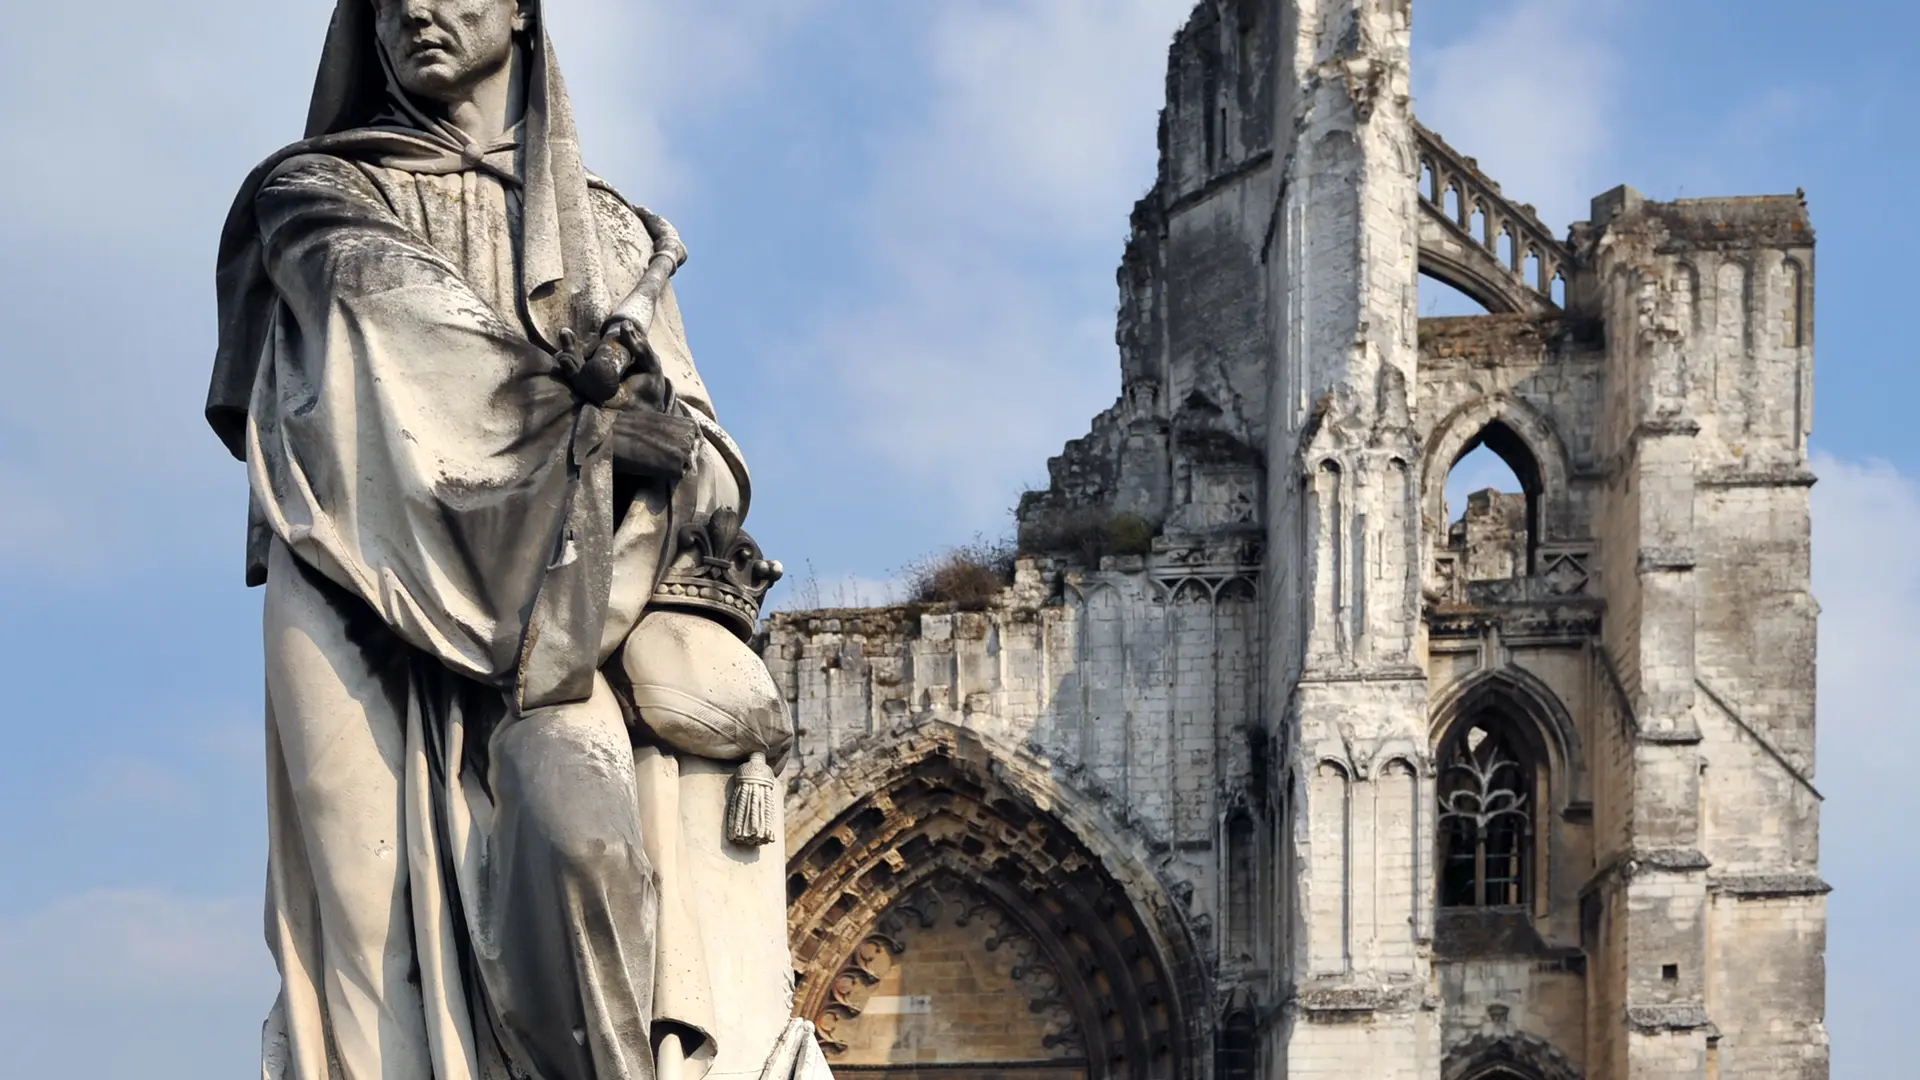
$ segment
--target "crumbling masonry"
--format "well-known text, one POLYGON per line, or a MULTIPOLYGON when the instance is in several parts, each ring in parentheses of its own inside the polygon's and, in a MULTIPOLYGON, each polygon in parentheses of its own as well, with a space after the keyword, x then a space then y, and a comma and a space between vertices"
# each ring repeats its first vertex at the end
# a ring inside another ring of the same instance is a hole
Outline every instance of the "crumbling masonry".
POLYGON ((1824 925, 1813 774, 1815 618, 1809 578, 1813 235, 1798 196, 1648 202, 1627 187, 1603 195, 1564 241, 1413 116, 1409 87, 1410 0, 1205 0, 1172 44, 1157 184, 1137 207, 1120 275, 1122 394, 1023 503, 1017 579, 990 604, 781 614, 763 641, 802 732, 787 805, 797 998, 842 1076, 1431 1079, 1825 1078, 1824 925), (1522 494, 1477 496, 1456 524, 1443 497, 1452 465, 1483 445, 1511 464, 1522 494), (1448 282, 1488 307, 1484 317, 1417 319, 1417 273, 1448 282))

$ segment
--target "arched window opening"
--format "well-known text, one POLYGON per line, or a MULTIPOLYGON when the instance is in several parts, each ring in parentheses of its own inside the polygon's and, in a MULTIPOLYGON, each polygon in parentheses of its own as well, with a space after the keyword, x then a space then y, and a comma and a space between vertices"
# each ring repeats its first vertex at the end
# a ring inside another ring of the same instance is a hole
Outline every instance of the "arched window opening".
POLYGON ((1443 194, 1443 209, 1448 218, 1454 221, 1464 223, 1462 208, 1462 194, 1456 185, 1449 184, 1443 194))
POLYGON ((1452 285, 1423 271, 1418 278, 1418 292, 1419 313, 1422 318, 1435 317, 1479 316, 1491 313, 1486 305, 1452 285))
POLYGON ((1522 269, 1523 279, 1527 284, 1536 288, 1544 289, 1546 285, 1542 268, 1543 264, 1538 249, 1529 247, 1527 251, 1527 255, 1522 269))
POLYGON ((1804 327, 1806 315, 1806 303, 1805 272, 1797 261, 1789 259, 1785 264, 1786 292, 1783 315, 1783 346, 1798 349, 1806 345, 1804 327))
POLYGON ((1503 225, 1497 245, 1497 255, 1502 265, 1517 270, 1519 266, 1516 241, 1514 235, 1511 230, 1503 225))
POLYGON ((1421 198, 1429 202, 1438 202, 1439 196, 1438 178, 1433 168, 1431 161, 1423 158, 1421 162, 1421 173, 1419 183, 1419 189, 1421 198))
POLYGON ((1216 1040, 1215 1080, 1253 1080, 1258 1070, 1258 1052, 1254 1018, 1248 1010, 1240 1009, 1228 1014, 1223 1021, 1216 1040))
MULTIPOLYGON (((1715 298, 1716 310, 1713 322, 1717 331, 1729 337, 1737 335, 1743 349, 1752 346, 1752 327, 1749 318, 1748 276, 1746 266, 1730 259, 1718 267, 1715 278, 1715 298)), ((1726 365, 1729 377, 1738 368, 1734 365, 1726 365)), ((1720 399, 1725 400, 1727 394, 1723 391, 1720 399)))
POLYGON ((1556 272, 1551 283, 1550 296, 1555 305, 1564 309, 1567 302, 1567 296, 1566 281, 1564 273, 1556 272))
POLYGON ((1518 907, 1527 904, 1532 891, 1533 825, 1536 809, 1533 756, 1509 725, 1490 715, 1463 726, 1442 750, 1439 783, 1440 906, 1457 908, 1518 907))
POLYGON ((1690 264, 1681 263, 1676 266, 1673 285, 1676 320, 1682 333, 1690 336, 1698 326, 1700 294, 1698 273, 1690 264))
POLYGON ((1539 465, 1522 439, 1504 424, 1495 421, 1469 442, 1449 472, 1446 490, 1449 526, 1446 546, 1455 552, 1466 581, 1491 581, 1530 576, 1536 571, 1542 487, 1539 465))
POLYGON ((1476 200, 1472 207, 1472 212, 1468 227, 1469 233, 1475 242, 1487 247, 1492 248, 1492 238, 1489 233, 1488 217, 1483 204, 1476 200))
POLYGON ((1250 815, 1244 812, 1236 812, 1229 819, 1226 826, 1227 876, 1228 889, 1226 917, 1227 925, 1226 943, 1229 961, 1246 962, 1252 960, 1255 946, 1254 923, 1258 882, 1254 823, 1250 815))

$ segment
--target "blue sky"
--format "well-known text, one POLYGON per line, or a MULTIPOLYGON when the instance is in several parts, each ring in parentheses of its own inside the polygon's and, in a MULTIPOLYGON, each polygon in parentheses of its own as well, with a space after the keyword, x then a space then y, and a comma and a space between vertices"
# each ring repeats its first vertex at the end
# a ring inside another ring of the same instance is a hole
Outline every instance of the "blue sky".
MULTIPOLYGON (((246 1073, 274 984, 259 932, 263 866, 258 598, 239 583, 245 481, 198 419, 212 337, 211 253, 232 190, 255 161, 297 133, 330 0, 200 0, 190 27, 166 4, 25 4, 0 38, 0 96, 13 103, 0 159, 0 329, 10 349, 0 409, 0 669, 10 693, 0 771, 0 1043, 20 1075, 68 1073, 163 1080, 246 1073)), ((756 465, 755 535, 831 600, 878 596, 897 568, 932 549, 1007 529, 1007 508, 1118 391, 1113 276, 1131 203, 1149 186, 1166 45, 1186 0, 548 0, 593 168, 676 221, 694 254, 678 282, 696 352, 726 420, 756 465)), ((1816 585, 1823 606, 1820 786, 1827 792, 1825 870, 1833 884, 1829 995, 1837 1078, 1857 1080, 1908 1073, 1905 1022, 1919 1006, 1920 929, 1907 912, 1920 889, 1920 789, 1905 772, 1920 748, 1920 688, 1907 676, 1920 642, 1920 450, 1908 434, 1920 380, 1904 315, 1920 224, 1907 211, 1920 93, 1920 6, 1894 0, 1811 6, 1767 0, 1418 0, 1418 113, 1557 228, 1584 214, 1587 198, 1624 181, 1655 197, 1808 190, 1818 234, 1816 585)))

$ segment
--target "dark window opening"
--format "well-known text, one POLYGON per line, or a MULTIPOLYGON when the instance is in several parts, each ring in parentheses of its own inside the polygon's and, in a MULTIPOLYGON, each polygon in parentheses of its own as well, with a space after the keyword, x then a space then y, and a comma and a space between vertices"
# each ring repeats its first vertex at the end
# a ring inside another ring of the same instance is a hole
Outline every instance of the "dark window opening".
POLYGON ((1258 1056, 1253 1016, 1245 1010, 1237 1010, 1226 1017, 1217 1037, 1215 1071, 1215 1080, 1253 1080, 1257 1072, 1258 1056))
POLYGON ((1442 755, 1442 772, 1439 780, 1440 902, 1443 907, 1517 907, 1527 903, 1530 895, 1533 809, 1532 767, 1517 741, 1508 735, 1503 724, 1491 720, 1471 725, 1452 740, 1442 755))
POLYGON ((1258 885, 1255 861, 1255 832, 1253 820, 1246 813, 1236 813, 1229 819, 1226 830, 1228 866, 1227 925, 1228 960, 1245 962, 1251 960, 1255 944, 1253 926, 1258 885))

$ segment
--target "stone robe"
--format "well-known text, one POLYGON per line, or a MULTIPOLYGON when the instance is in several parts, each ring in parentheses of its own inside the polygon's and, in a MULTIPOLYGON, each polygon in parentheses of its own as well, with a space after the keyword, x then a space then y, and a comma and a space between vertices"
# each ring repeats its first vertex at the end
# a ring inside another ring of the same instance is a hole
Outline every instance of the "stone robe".
MULTIPOLYGON (((612 475, 608 414, 579 400, 555 372, 560 330, 591 335, 654 254, 635 211, 581 168, 565 91, 542 31, 534 31, 527 119, 496 146, 477 147, 413 109, 384 67, 365 0, 342 0, 331 28, 305 141, 276 154, 246 181, 221 241, 221 338, 207 415, 251 476, 250 581, 264 583, 270 851, 266 934, 284 980, 262 1040, 266 1080, 630 1080, 653 1075, 652 1038, 664 1024, 683 1037, 696 1078, 717 1052, 700 933, 687 908, 677 758, 633 743, 621 704, 600 672, 651 598, 673 523, 665 485, 612 475)), ((686 415, 712 417, 669 290, 662 297, 649 339, 686 415)))
POLYGON ((220 241, 220 333, 207 419, 251 477, 248 582, 264 586, 270 863, 265 931, 283 980, 263 1037, 263 1080, 648 1080, 663 1031, 689 1049, 686 1079, 825 1077, 809 1024, 790 1018, 781 849, 731 847, 723 839, 729 765, 634 742, 631 709, 602 674, 646 665, 634 628, 654 595, 681 504, 747 510, 746 467, 715 421, 669 290, 662 293, 648 339, 692 432, 693 470, 677 486, 613 474, 608 413, 578 399, 556 372, 563 330, 590 338, 655 257, 649 223, 582 167, 565 89, 533 0, 525 119, 496 145, 478 146, 421 113, 398 88, 374 38, 370 0, 339 0, 320 67, 305 139, 268 159, 244 184, 220 241), (717 1021, 708 984, 726 990, 717 1021))
MULTIPOLYGON (((660 908, 648 843, 678 821, 643 823, 634 754, 620 706, 599 674, 588 699, 520 714, 510 692, 522 631, 518 618, 540 589, 541 553, 566 561, 567 488, 576 487, 577 404, 515 318, 514 192, 485 171, 424 175, 314 153, 287 158, 270 173, 255 199, 266 270, 284 304, 248 415, 247 450, 255 502, 271 533, 266 606, 271 830, 269 936, 286 983, 267 1030, 266 1077, 505 1077, 508 1059, 540 1078, 618 1078, 650 1076, 649 1028, 658 1016, 680 1023, 711 1052, 703 986, 681 987, 680 1002, 655 1001, 660 908)), ((618 537, 620 582, 598 645, 603 661, 651 594, 666 523, 663 495, 640 484, 618 537)), ((592 195, 612 281, 632 282, 651 253, 631 211, 608 191, 592 195)), ((684 403, 705 404, 669 295, 653 339, 684 403)))

